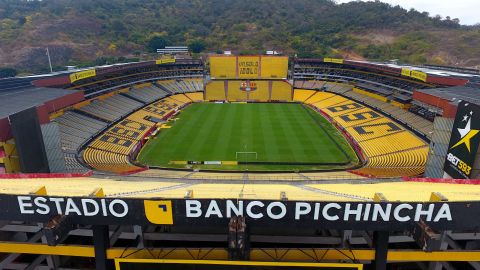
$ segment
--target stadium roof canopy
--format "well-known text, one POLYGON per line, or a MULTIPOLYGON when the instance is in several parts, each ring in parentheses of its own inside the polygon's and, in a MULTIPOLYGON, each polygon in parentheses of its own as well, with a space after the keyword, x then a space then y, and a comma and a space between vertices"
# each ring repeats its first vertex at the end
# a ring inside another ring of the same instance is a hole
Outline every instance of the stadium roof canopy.
POLYGON ((17 112, 36 106, 41 105, 51 100, 55 99, 77 92, 73 90, 67 90, 54 88, 32 87, 23 88, 12 91, 0 91, 0 99, 2 104, 0 107, 0 119, 8 116, 17 112))
POLYGON ((417 90, 416 91, 440 98, 444 100, 448 100, 452 102, 458 103, 460 100, 464 100, 470 102, 480 105, 480 89, 462 86, 457 86, 453 87, 443 88, 423 89, 417 90))
MULTIPOLYGON (((463 69, 459 68, 456 70, 451 70, 455 68, 443 67, 437 66, 417 66, 402 64, 403 65, 389 63, 369 62, 372 63, 397 68, 406 68, 411 70, 415 70, 424 72, 428 74, 447 77, 461 77, 480 78, 480 71, 468 69, 463 69)), ((356 61, 359 62, 366 62, 364 61, 356 61)))

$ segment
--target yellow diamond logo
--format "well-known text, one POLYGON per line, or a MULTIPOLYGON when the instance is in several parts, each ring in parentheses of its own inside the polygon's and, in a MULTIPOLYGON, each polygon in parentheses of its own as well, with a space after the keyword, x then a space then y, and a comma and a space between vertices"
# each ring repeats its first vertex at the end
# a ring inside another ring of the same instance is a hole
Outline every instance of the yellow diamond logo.
POLYGON ((173 223, 172 202, 168 200, 160 201, 148 200, 144 200, 145 215, 150 222, 154 224, 172 225, 173 223))

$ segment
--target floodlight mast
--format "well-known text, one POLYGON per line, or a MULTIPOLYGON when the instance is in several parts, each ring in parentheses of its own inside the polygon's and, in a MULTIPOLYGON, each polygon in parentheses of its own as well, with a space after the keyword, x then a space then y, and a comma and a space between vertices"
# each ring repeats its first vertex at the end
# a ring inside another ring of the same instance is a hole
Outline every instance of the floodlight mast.
POLYGON ((46 49, 46 53, 48 60, 50 69, 50 73, 53 73, 52 64, 51 65, 51 60, 48 47, 46 49))

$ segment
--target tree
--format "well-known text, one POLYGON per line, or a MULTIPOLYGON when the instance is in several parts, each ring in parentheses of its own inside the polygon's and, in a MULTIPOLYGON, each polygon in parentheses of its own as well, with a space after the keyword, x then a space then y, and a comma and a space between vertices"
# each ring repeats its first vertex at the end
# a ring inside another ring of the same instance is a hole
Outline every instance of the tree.
POLYGON ((190 42, 188 45, 189 50, 190 50, 194 53, 198 53, 202 52, 205 49, 206 45, 204 41, 202 40, 197 40, 190 42))
POLYGON ((159 36, 153 36, 148 42, 147 47, 150 52, 155 52, 158 50, 156 49, 161 49, 169 45, 169 41, 163 37, 159 36))
POLYGON ((11 68, 0 68, 0 78, 2 78, 13 77, 17 75, 17 71, 15 69, 11 68))
POLYGON ((122 21, 120 20, 113 20, 112 24, 112 28, 116 35, 120 36, 125 35, 129 32, 128 31, 126 27, 122 21))
POLYGON ((20 17, 18 20, 18 24, 22 26, 27 22, 26 18, 24 17, 20 17))

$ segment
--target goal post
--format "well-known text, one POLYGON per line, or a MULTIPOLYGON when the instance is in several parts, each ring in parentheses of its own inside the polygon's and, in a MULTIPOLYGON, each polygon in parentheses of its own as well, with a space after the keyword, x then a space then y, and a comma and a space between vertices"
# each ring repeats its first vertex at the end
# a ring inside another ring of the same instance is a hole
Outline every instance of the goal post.
POLYGON ((235 157, 238 162, 239 156, 241 157, 243 156, 245 157, 244 160, 250 158, 248 157, 252 157, 255 156, 255 160, 259 159, 258 158, 258 153, 256 152, 243 152, 239 151, 241 152, 236 152, 235 157))

